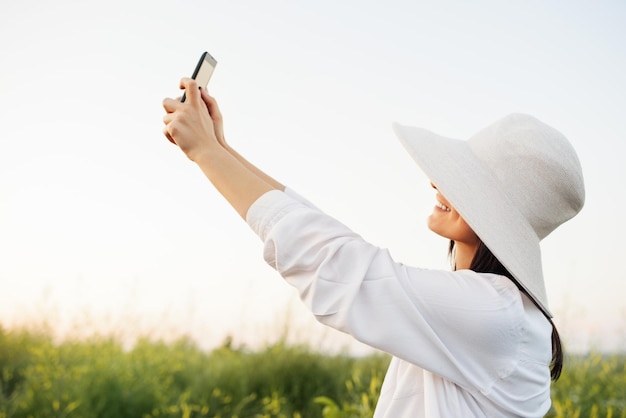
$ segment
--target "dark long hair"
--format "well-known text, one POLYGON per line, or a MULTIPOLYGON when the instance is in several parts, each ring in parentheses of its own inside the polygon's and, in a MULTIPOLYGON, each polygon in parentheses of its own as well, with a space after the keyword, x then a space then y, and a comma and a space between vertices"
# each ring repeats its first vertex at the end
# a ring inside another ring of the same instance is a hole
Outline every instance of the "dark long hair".
MULTIPOLYGON (((519 290, 528 296, 527 292, 519 284, 508 271, 493 254, 481 240, 470 266, 470 270, 482 273, 492 273, 502 275, 507 277, 515 283, 519 290)), ((551 379, 556 382, 561 374, 564 358, 560 337, 556 327, 551 318, 546 317, 552 326, 552 359, 550 365, 551 379)), ((453 263, 454 257, 454 241, 450 240, 449 255, 453 263)), ((453 270, 457 267, 453 265, 453 270)))

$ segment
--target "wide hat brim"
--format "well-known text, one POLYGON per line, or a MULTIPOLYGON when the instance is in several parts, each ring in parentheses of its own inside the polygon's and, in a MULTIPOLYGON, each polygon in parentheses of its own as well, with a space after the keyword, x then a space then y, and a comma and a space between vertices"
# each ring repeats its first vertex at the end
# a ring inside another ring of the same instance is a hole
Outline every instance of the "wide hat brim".
POLYGON ((540 240, 530 224, 510 199, 481 160, 474 155, 467 141, 444 137, 421 128, 406 126, 394 123, 393 128, 404 147, 430 180, 451 204, 494 255, 512 275, 517 283, 524 289, 546 316, 552 317, 548 304, 543 274, 540 245, 540 240))

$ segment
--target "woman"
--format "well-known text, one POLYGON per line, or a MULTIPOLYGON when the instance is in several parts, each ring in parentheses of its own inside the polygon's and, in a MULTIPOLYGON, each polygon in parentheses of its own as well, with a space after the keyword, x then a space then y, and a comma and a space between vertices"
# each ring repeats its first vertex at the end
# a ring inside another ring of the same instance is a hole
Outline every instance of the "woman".
POLYGON ((264 241, 264 259, 298 290, 301 298, 320 322, 355 336, 358 340, 393 355, 374 416, 379 417, 540 417, 550 408, 550 380, 559 376, 562 359, 558 337, 550 319, 542 273, 539 241, 562 223, 579 213, 585 200, 581 167, 574 149, 560 133, 528 115, 513 115, 503 118, 466 141, 443 138, 425 130, 395 125, 396 134, 436 189, 436 205, 428 220, 429 229, 451 240, 452 272, 413 268, 393 261, 388 252, 372 245, 245 160, 224 139, 222 118, 216 102, 191 79, 183 79, 180 86, 186 90, 187 100, 165 99, 164 133, 169 140, 180 147, 264 241))

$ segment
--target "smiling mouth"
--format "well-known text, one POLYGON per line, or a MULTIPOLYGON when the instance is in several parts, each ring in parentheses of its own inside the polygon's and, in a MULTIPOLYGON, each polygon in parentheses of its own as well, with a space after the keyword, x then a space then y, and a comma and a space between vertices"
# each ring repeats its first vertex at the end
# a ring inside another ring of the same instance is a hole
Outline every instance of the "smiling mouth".
POLYGON ((437 202, 436 207, 443 211, 448 212, 452 211, 451 210, 451 209, 440 202, 437 202))

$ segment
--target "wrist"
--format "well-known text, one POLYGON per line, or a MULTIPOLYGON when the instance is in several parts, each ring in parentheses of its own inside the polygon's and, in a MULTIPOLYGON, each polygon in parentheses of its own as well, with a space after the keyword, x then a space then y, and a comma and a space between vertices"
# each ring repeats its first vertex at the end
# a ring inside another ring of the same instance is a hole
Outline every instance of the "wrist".
POLYGON ((199 165, 203 162, 208 160, 216 156, 221 152, 225 152, 222 146, 216 142, 209 142, 203 144, 195 149, 191 151, 186 153, 189 159, 199 165))
POLYGON ((234 151, 232 147, 230 147, 230 145, 226 143, 226 141, 222 139, 219 142, 223 149, 224 149, 228 152, 231 153, 234 151))

